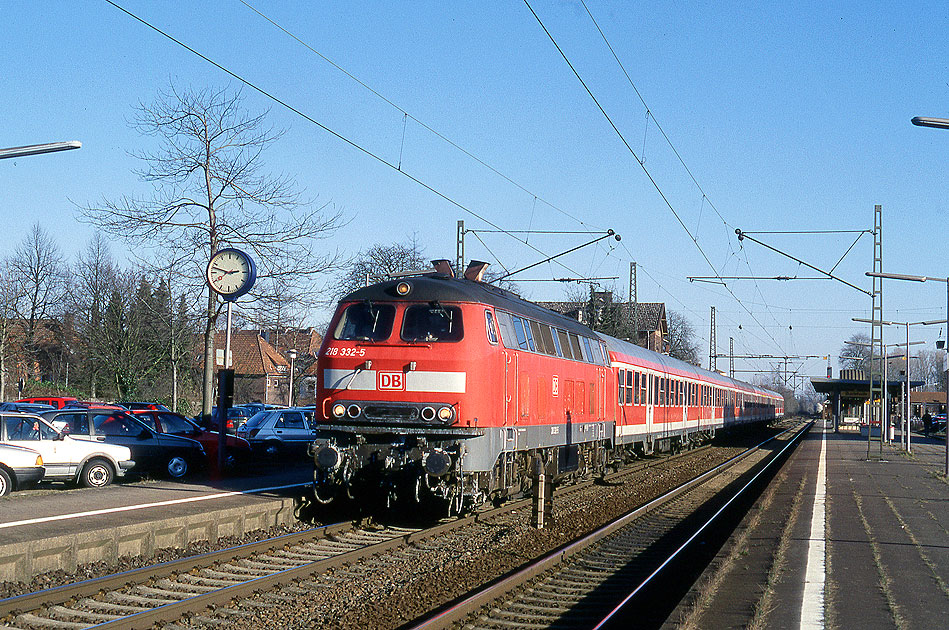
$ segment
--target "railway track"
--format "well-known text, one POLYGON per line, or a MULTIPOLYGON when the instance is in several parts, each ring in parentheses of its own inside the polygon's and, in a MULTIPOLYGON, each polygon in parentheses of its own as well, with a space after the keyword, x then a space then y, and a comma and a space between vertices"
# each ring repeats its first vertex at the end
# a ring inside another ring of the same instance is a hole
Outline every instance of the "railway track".
MULTIPOLYGON (((383 570, 395 554, 421 555, 451 552, 467 528, 470 535, 481 536, 486 523, 502 528, 528 505, 530 501, 513 501, 501 507, 425 529, 364 524, 342 523, 136 570, 86 581, 0 601, 0 627, 33 630, 44 628, 148 628, 162 623, 167 629, 187 618, 182 627, 238 625, 255 611, 286 606, 307 592, 333 589, 367 579, 368 572, 383 570)), ((609 483, 620 484, 625 476, 640 474, 646 469, 672 468, 681 460, 701 455, 703 451, 698 449, 676 456, 638 463, 610 476, 609 483)), ((581 491, 590 484, 575 484, 558 491, 557 501, 581 491)))
MULTIPOLYGON (((414 630, 457 628, 465 630, 509 630, 513 628, 588 628, 659 627, 665 618, 664 608, 671 608, 692 581, 686 565, 697 555, 688 545, 719 524, 728 507, 757 498, 756 486, 808 430, 809 425, 773 438, 781 447, 770 451, 754 448, 622 517, 528 565, 507 578, 463 597, 458 603, 412 626, 414 630)), ((724 524, 721 532, 727 536, 732 526, 724 524)))

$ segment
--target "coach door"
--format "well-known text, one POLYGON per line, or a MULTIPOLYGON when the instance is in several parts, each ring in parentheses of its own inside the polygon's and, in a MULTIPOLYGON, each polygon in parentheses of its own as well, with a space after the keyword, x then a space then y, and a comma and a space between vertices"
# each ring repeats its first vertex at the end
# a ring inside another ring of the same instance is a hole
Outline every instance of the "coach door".
POLYGON ((654 408, 653 404, 655 400, 655 379, 653 374, 643 373, 643 376, 646 380, 647 384, 645 404, 646 426, 646 431, 651 434, 653 432, 654 420, 654 408))

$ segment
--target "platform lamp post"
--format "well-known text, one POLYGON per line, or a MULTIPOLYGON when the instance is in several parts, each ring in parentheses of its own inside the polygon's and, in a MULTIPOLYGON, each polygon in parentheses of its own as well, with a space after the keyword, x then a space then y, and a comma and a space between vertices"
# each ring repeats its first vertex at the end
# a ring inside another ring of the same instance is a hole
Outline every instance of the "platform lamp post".
MULTIPOLYGON (((949 278, 933 277, 899 274, 866 272, 867 276, 918 282, 925 282, 930 280, 940 282, 945 282, 947 289, 947 319, 920 322, 920 325, 949 324, 949 278)), ((945 451, 944 474, 949 478, 949 425, 947 425, 945 445, 945 451)), ((949 417, 949 369, 946 370, 946 405, 947 417, 949 417)), ((945 120, 946 128, 949 128, 949 120, 945 120)), ((915 122, 918 119, 914 119, 914 124, 923 124, 915 122)), ((925 119, 928 120, 942 120, 940 119, 925 119)))
POLYGON ((13 158, 42 154, 81 148, 81 142, 77 141, 67 141, 65 142, 57 142, 0 149, 0 159, 13 158))
MULTIPOLYGON (((924 325, 930 322, 908 322, 882 321, 881 325, 896 325, 905 326, 906 334, 906 342, 898 344, 889 344, 892 346, 906 346, 906 362, 905 383, 906 399, 903 414, 904 421, 902 430, 903 436, 902 440, 903 446, 907 452, 911 452, 909 419, 910 415, 910 386, 909 363, 910 358, 908 346, 924 343, 920 341, 916 342, 910 342, 909 338, 910 334, 910 326, 915 325, 924 325)), ((873 320, 861 318, 852 318, 852 321, 866 323, 873 323, 873 320)))

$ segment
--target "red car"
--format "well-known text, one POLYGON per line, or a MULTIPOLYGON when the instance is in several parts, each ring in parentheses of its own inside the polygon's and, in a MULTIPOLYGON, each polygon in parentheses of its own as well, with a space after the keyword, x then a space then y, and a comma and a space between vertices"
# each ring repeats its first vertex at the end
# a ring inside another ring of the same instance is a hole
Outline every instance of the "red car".
POLYGON ((66 397, 46 396, 44 397, 31 397, 18 400, 13 402, 16 402, 42 404, 49 405, 57 409, 63 408, 67 405, 77 401, 76 397, 66 397))
MULTIPOLYGON (((133 410, 129 412, 136 418, 157 432, 188 437, 201 443, 207 453, 209 461, 213 463, 217 461, 219 435, 203 429, 181 414, 168 411, 154 410, 133 410)), ((229 434, 226 438, 227 452, 225 466, 231 470, 249 458, 251 454, 250 444, 245 440, 229 434)))

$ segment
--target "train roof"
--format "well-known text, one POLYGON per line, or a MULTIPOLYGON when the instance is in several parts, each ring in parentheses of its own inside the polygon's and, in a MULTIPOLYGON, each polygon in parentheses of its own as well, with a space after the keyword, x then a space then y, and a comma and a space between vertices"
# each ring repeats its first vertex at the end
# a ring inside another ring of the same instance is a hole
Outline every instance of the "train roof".
POLYGON ((600 333, 596 333, 598 337, 606 343, 607 347, 612 353, 627 356, 637 360, 641 363, 652 364, 668 372, 723 386, 742 390, 761 395, 781 397, 780 393, 765 389, 746 382, 731 378, 717 372, 710 371, 664 354, 657 353, 637 345, 600 333))
POLYGON ((385 281, 359 289, 342 298, 340 302, 362 301, 385 302, 464 302, 486 304, 554 326, 564 330, 590 337, 594 336, 594 332, 576 320, 539 306, 522 298, 514 293, 490 284, 451 276, 439 273, 427 273, 420 275, 385 281), (404 296, 397 293, 396 288, 402 281, 412 285, 411 291, 404 296))
POLYGON ((758 394, 781 397, 781 394, 701 368, 666 355, 660 354, 628 342, 596 332, 576 320, 523 299, 514 293, 488 283, 450 276, 442 273, 432 272, 385 281, 361 288, 343 297, 339 303, 368 301, 377 302, 453 302, 486 304, 587 337, 598 337, 605 342, 611 352, 635 358, 644 363, 650 363, 667 371, 692 378, 758 394), (395 288, 402 282, 411 284, 411 291, 403 296, 398 293, 395 288))

